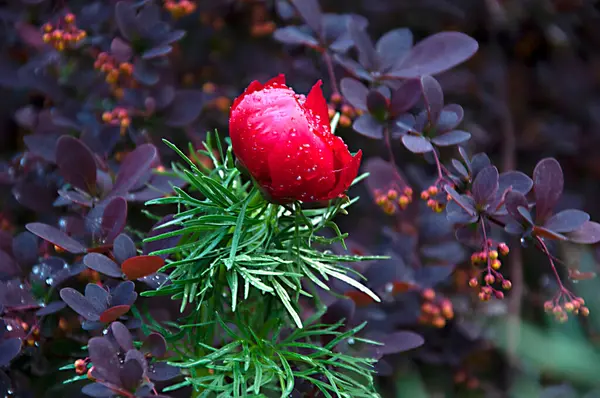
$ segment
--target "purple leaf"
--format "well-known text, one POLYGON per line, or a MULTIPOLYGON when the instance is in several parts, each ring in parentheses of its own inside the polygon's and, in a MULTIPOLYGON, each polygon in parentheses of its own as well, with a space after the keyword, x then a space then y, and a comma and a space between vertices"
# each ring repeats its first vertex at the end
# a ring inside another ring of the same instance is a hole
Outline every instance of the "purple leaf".
POLYGON ((588 214, 580 210, 572 209, 566 209, 552 216, 544 223, 544 227, 555 232, 563 233, 572 232, 577 230, 590 220, 590 218, 588 214))
POLYGON ((45 240, 71 253, 78 254, 83 253, 87 250, 86 247, 81 244, 61 231, 49 225, 35 222, 37 223, 30 223, 25 226, 27 230, 45 240))
POLYGON ((116 259, 120 263, 122 263, 129 258, 134 257, 137 253, 135 244, 129 236, 125 234, 121 234, 116 237, 113 243, 113 253, 116 259))
POLYGON ((433 146, 431 144, 428 140, 421 136, 409 135, 403 135, 402 138, 402 142, 406 148, 410 151, 414 153, 425 153, 429 152, 433 150, 433 146))
POLYGON ((164 45, 156 47, 144 52, 142 55, 142 59, 147 60, 165 56, 169 54, 172 50, 172 47, 169 45, 164 45))
POLYGON ((66 191, 62 189, 58 191, 59 196, 69 202, 75 203, 81 205, 85 207, 91 207, 93 204, 93 198, 87 194, 82 193, 77 191, 66 191))
POLYGON ((460 105, 456 104, 450 104, 443 107, 438 119, 436 122, 436 130, 441 133, 449 131, 453 129, 459 125, 463 119, 464 115, 464 110, 460 105))
POLYGON ((531 214, 527 208, 522 206, 518 206, 517 209, 518 212, 524 220, 525 220, 527 224, 532 225, 534 224, 531 214))
POLYGON ((369 338, 384 344, 383 346, 377 346, 376 349, 383 355, 394 354, 411 350, 421 346, 424 344, 424 340, 422 336, 416 333, 408 331, 398 331, 388 334, 379 333, 368 336, 369 338))
POLYGON ((311 29, 320 35, 322 32, 321 24, 322 14, 321 9, 317 0, 291 0, 291 2, 297 10, 300 15, 306 23, 311 29))
POLYGON ((99 383, 92 383, 86 385, 82 387, 81 392, 89 396, 97 398, 110 397, 114 397, 115 395, 114 391, 103 385, 99 383))
POLYGON ((100 337, 94 337, 89 340, 88 345, 89 358, 90 358, 97 373, 103 380, 114 384, 119 385, 120 381, 119 377, 120 363, 117 353, 117 349, 106 338, 100 337))
POLYGON ((3 279, 15 277, 19 275, 21 271, 18 265, 9 254, 2 250, 0 250, 0 279, 3 279))
MULTIPOLYGON (((537 236, 547 239, 564 241, 568 240, 567 236, 550 230, 546 228, 542 227, 534 226, 533 229, 533 233, 537 236)), ((524 208, 519 208, 522 209, 524 208)))
POLYGON ((157 151, 155 146, 151 144, 144 144, 139 146, 132 152, 127 155, 123 161, 110 196, 120 196, 125 194, 138 183, 139 179, 143 177, 150 169, 152 165, 157 158, 157 151))
POLYGON ((132 305, 137 297, 137 293, 135 291, 135 284, 131 281, 124 281, 111 291, 111 300, 110 302, 111 306, 122 305, 132 305))
POLYGON ((141 58, 139 58, 134 61, 134 65, 133 74, 134 79, 143 84, 148 86, 152 86, 156 84, 160 80, 160 76, 158 70, 152 65, 141 58))
POLYGON ((294 26, 287 26, 282 28, 277 29, 273 34, 273 36, 276 40, 285 44, 289 44, 302 45, 310 47, 318 47, 318 42, 315 38, 299 29, 298 27, 294 26))
MULTIPOLYGON (((467 203, 469 211, 467 211, 460 206, 456 201, 452 200, 453 201, 449 201, 446 207, 446 213, 447 219, 450 223, 455 224, 470 224, 477 221, 477 216, 474 212, 474 207, 471 212, 472 206, 467 203)), ((464 199, 466 202, 466 198, 461 198, 464 199)))
POLYGON ((569 240, 575 243, 584 244, 592 244, 600 242, 600 224, 596 222, 591 221, 587 221, 578 229, 574 231, 567 234, 569 240))
POLYGON ((116 278, 120 278, 122 274, 120 267, 116 263, 106 256, 102 254, 98 253, 89 253, 83 258, 83 262, 87 267, 105 275, 116 278))
POLYGON ((359 62, 364 68, 370 71, 378 70, 378 57, 373 44, 366 30, 360 28, 355 24, 353 20, 349 21, 348 29, 352 40, 357 50, 359 62))
POLYGON ((161 358, 165 356, 167 348, 165 338, 158 333, 154 332, 147 337, 143 344, 142 348, 142 352, 151 353, 153 357, 157 358, 161 358))
POLYGON ((95 321, 100 319, 100 315, 88 299, 76 290, 72 288, 63 288, 60 292, 60 296, 63 301, 72 309, 77 313, 83 317, 89 320, 95 321))
POLYGON ((416 80, 407 80, 399 87, 396 90, 392 91, 390 105, 390 111, 394 117, 410 110, 417 102, 420 98, 422 93, 420 82, 416 80))
POLYGON ((435 137, 431 140, 435 145, 444 147, 449 146, 460 144, 470 139, 471 138, 471 134, 467 132, 460 130, 454 130, 447 133, 435 137))
POLYGON ((476 176, 481 170, 490 165, 491 165, 491 162, 488 156, 484 153, 479 153, 474 155, 470 162, 473 176, 476 176))
POLYGON ((23 137, 23 140, 28 149, 30 153, 40 157, 45 160, 52 163, 56 163, 56 157, 55 150, 56 144, 59 138, 59 135, 53 134, 31 134, 23 137))
POLYGON ((65 303, 61 301, 55 301, 45 305, 39 310, 36 312, 36 316, 44 316, 52 314, 57 312, 61 310, 66 307, 65 303))
POLYGON ((99 315, 99 320, 104 323, 110 323, 114 321, 125 314, 130 311, 130 305, 118 305, 107 309, 99 315))
POLYGON ((127 2, 123 1, 119 1, 115 7, 115 16, 118 28, 122 36, 126 39, 130 41, 135 39, 138 34, 137 23, 135 11, 132 5, 127 2))
POLYGON ((133 343, 133 338, 127 327, 123 323, 119 322, 113 322, 110 326, 113 336, 123 351, 127 351, 134 348, 133 343))
POLYGON ((96 310, 99 313, 103 312, 107 308, 109 304, 110 296, 108 291, 96 284, 92 283, 87 283, 85 290, 85 297, 96 310))
POLYGON ((164 122, 167 126, 174 127, 179 127, 188 125, 194 121, 199 115, 204 105, 204 95, 202 91, 194 90, 180 90, 176 92, 173 102, 167 110, 165 115, 164 122))
POLYGON ((503 195, 506 190, 510 188, 511 190, 519 192, 525 195, 530 191, 533 185, 533 181, 525 174, 519 171, 509 171, 503 173, 499 175, 499 185, 498 194, 503 195))
POLYGON ((131 46, 118 37, 117 37, 112 40, 110 47, 110 54, 114 57, 117 62, 121 63, 126 62, 130 60, 132 55, 132 50, 131 46))
POLYGON ((505 197, 505 202, 506 208, 508 212, 515 221, 522 222, 522 217, 518 210, 519 207, 528 208, 528 204, 527 200, 524 195, 518 192, 513 191, 509 191, 505 197))
POLYGON ((150 367, 149 378, 154 381, 166 381, 174 378, 180 375, 180 372, 178 368, 167 364, 163 362, 157 362, 150 367))
POLYGON ((366 102, 368 110, 375 117, 379 118, 379 115, 385 114, 387 110, 388 105, 389 101, 383 93, 378 90, 370 90, 366 98, 366 102))
POLYGON ((130 390, 134 390, 138 387, 142 380, 143 374, 143 369, 141 364, 137 360, 133 359, 128 359, 123 365, 119 373, 121 384, 125 389, 130 390))
POLYGON ((546 158, 537 163, 533 172, 534 192, 536 200, 536 217, 539 223, 543 223, 552 213, 552 211, 562 194, 564 185, 563 173, 560 165, 556 159, 550 158, 546 158))
POLYGON ((322 317, 322 322, 325 324, 330 325, 334 324, 343 320, 347 324, 351 322, 354 316, 356 306, 353 300, 347 299, 337 299, 332 305, 328 306, 327 310, 322 317))
POLYGON ((477 204, 486 204, 495 197, 498 187, 498 182, 499 174, 497 168, 494 166, 488 166, 479 173, 473 182, 471 191, 472 191, 473 198, 477 204))
POLYGON ((406 79, 411 78, 418 78, 425 75, 434 75, 447 70, 463 62, 469 58, 477 51, 478 47, 477 41, 465 34, 458 32, 442 32, 426 38, 413 47, 408 55, 389 75, 393 77, 406 79))
POLYGON ((143 255, 130 258, 123 262, 121 266, 123 272, 127 277, 130 280, 138 279, 157 272, 157 271, 165 265, 164 259, 158 256, 151 256, 143 255))
POLYGON ((432 125, 436 123, 444 105, 444 97, 442 89, 437 80, 431 76, 426 75, 421 77, 421 87, 428 115, 428 119, 432 125))
POLYGON ((413 45, 413 36, 410 30, 406 28, 399 28, 385 33, 377 42, 376 49, 381 61, 381 70, 387 71, 392 68, 407 55, 413 45))
POLYGON ((363 114, 358 117, 354 122, 352 127, 358 133, 370 138, 379 139, 383 138, 383 127, 374 117, 369 114, 363 114))
POLYGON ((106 205, 102 216, 101 229, 104 236, 104 243, 108 244, 112 243, 117 235, 119 235, 124 228, 127 220, 127 201, 121 197, 113 197, 106 205))
POLYGON ((72 185, 86 192, 94 193, 96 181, 96 164, 94 156, 87 146, 77 139, 71 136, 66 135, 59 138, 56 144, 55 153, 56 162, 61 174, 66 181, 72 185))
POLYGON ((22 344, 21 339, 17 338, 10 338, 0 342, 0 367, 8 366, 12 360, 18 355, 21 349, 22 344))
POLYGON ((451 196, 453 201, 458 205, 467 213, 471 216, 475 216, 477 214, 475 209, 473 205, 468 201, 468 197, 461 195, 453 188, 445 184, 444 188, 447 193, 451 196))
POLYGON ((340 89, 345 99, 355 108, 363 111, 367 111, 367 106, 366 99, 369 92, 368 88, 359 81, 353 78, 347 78, 342 79, 340 83, 340 89))

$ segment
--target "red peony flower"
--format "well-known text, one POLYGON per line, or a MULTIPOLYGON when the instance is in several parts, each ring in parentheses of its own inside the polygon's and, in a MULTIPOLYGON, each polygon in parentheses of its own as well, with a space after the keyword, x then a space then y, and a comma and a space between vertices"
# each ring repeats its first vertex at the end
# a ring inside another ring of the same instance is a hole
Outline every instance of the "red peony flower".
POLYGON ((357 175, 362 154, 361 150, 353 157, 342 139, 331 133, 327 104, 321 89, 322 82, 318 81, 307 96, 297 94, 290 88, 285 85, 285 75, 279 75, 263 85, 257 81, 252 82, 242 95, 234 100, 231 110, 229 128, 233 151, 238 161, 252 176, 273 201, 279 203, 288 203, 298 200, 306 202, 329 200, 343 195, 357 175))

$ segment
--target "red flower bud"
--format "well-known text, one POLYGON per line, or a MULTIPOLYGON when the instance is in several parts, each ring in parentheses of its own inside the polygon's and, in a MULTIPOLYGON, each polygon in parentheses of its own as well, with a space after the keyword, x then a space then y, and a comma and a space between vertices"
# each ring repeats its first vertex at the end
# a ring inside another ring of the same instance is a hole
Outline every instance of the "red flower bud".
POLYGON ((242 95, 233 102, 230 115, 229 130, 234 153, 242 167, 248 171, 273 202, 288 203, 298 200, 309 202, 328 200, 343 196, 358 173, 362 154, 360 150, 353 158, 343 140, 331 133, 327 104, 321 90, 322 81, 317 82, 307 96, 298 95, 290 88, 285 85, 285 76, 279 75, 263 85, 257 81, 252 82, 242 95))

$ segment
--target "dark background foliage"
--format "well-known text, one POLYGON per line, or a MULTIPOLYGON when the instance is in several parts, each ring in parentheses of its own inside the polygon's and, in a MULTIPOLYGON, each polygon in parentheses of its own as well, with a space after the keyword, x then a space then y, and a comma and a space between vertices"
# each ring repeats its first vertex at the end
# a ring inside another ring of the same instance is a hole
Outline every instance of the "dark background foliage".
MULTIPOLYGON (((493 237, 507 242, 511 251, 501 270, 513 283, 503 300, 480 302, 469 286, 471 248, 456 242, 453 228, 444 215, 431 211, 419 197, 438 177, 431 157, 410 152, 430 152, 431 142, 439 148, 443 164, 461 157, 453 145, 461 142, 469 154, 486 153, 499 172, 519 170, 530 176, 541 158, 556 157, 564 173, 565 189, 552 212, 578 207, 600 220, 600 158, 600 6, 593 0, 407 0, 321 1, 322 16, 312 1, 260 0, 197 1, 190 14, 175 18, 178 10, 161 1, 0 0, 0 393, 23 397, 81 396, 83 382, 61 385, 76 372, 57 369, 87 355, 82 347, 112 321, 112 328, 128 328, 142 342, 139 323, 130 311, 132 304, 162 322, 176 318, 179 304, 166 298, 139 297, 138 293, 158 286, 167 276, 156 272, 164 263, 162 258, 144 255, 173 243, 160 241, 141 246, 140 241, 166 214, 143 215, 143 202, 169 193, 172 185, 184 184, 168 173, 172 155, 160 141, 163 137, 185 148, 199 149, 207 130, 226 131, 230 103, 254 78, 263 81, 282 72, 295 91, 306 93, 318 78, 324 80, 326 97, 340 90, 345 102, 330 101, 343 114, 337 131, 353 151, 364 150, 362 170, 372 172, 369 180, 350 192, 362 198, 339 223, 350 235, 349 248, 353 253, 390 254, 390 260, 359 266, 369 279, 368 286, 385 298, 377 305, 349 291, 354 305, 340 310, 353 321, 369 320, 370 329, 393 348, 379 353, 377 385, 383 396, 499 396, 590 397, 599 395, 597 374, 600 299, 595 278, 598 248, 561 241, 552 246, 560 275, 567 288, 585 299, 591 316, 560 323, 544 313, 544 302, 553 296, 558 286, 545 254, 501 233, 493 237), (405 112, 428 105, 431 119, 432 105, 460 104, 463 109, 445 108, 451 120, 442 127, 437 119, 437 136, 399 139, 410 128, 422 132, 427 120, 404 118, 405 112), (375 191, 412 188, 415 197, 406 210, 381 211, 375 191), (478 49, 457 32, 442 40, 444 45, 407 57, 413 44, 444 31, 462 32, 477 40, 478 49), (427 102, 423 103, 418 84, 390 80, 417 77, 419 73, 436 76, 422 81, 427 102), (402 354, 394 354, 417 345, 401 331, 410 329, 424 336, 425 345, 402 354), (387 84, 388 88, 369 93, 358 81, 387 84), (64 36, 43 38, 59 24, 64 36), (73 25, 63 20, 67 12, 77 16, 73 25), (445 317, 428 318, 433 308, 445 317), (389 168, 390 153, 398 168, 389 168), (390 130, 391 140, 381 139, 390 130)), ((160 387, 174 375, 127 346, 132 353, 117 382, 130 387, 150 371, 160 387)), ((489 187, 479 186, 476 202, 492 201, 489 187)), ((572 225, 562 225, 549 233, 570 232, 572 225)), ((93 340, 97 351, 107 344, 93 340)), ((196 162, 208 165, 207 158, 198 157, 196 162)))

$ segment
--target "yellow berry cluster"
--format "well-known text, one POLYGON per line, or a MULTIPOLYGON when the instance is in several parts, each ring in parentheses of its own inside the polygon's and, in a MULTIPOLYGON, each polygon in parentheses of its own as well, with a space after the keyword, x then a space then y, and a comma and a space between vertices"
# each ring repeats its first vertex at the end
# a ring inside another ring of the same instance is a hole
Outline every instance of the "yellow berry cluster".
POLYGON ((386 214, 390 215, 395 214, 398 208, 401 210, 405 210, 412 201, 413 192, 411 187, 404 187, 401 193, 397 189, 393 188, 388 189, 386 193, 376 189, 374 193, 376 203, 386 214))
POLYGON ((350 105, 343 102, 342 96, 338 93, 334 93, 330 98, 330 103, 328 106, 329 117, 332 118, 336 113, 339 110, 341 114, 340 117, 339 124, 344 127, 348 127, 352 125, 352 120, 356 117, 362 114, 362 112, 360 109, 356 109, 350 105))
POLYGON ((117 107, 111 111, 107 111, 103 113, 102 118, 103 122, 108 124, 120 126, 121 130, 121 135, 124 135, 128 127, 130 126, 131 122, 128 111, 121 107, 117 107))
MULTIPOLYGON (((492 242, 487 242, 487 248, 479 252, 473 253, 471 257, 471 264, 476 267, 485 266, 484 270, 483 285, 480 289, 478 296, 481 301, 489 301, 493 297, 500 299, 504 299, 504 293, 494 288, 493 285, 499 283, 502 289, 506 291, 511 289, 512 285, 511 281, 505 278, 499 271, 501 269, 502 263, 498 256, 506 256, 509 252, 509 246, 502 242, 498 244, 495 249, 492 249, 492 242)), ((469 286, 473 288, 480 286, 480 281, 478 277, 474 277, 469 280, 469 286)))
POLYGON ((63 51, 68 48, 72 48, 86 38, 87 34, 84 30, 79 29, 75 24, 75 15, 71 13, 67 13, 57 27, 50 23, 43 24, 42 31, 44 32, 42 37, 44 42, 53 46, 57 51, 63 51))
POLYGON ((572 297, 569 292, 566 296, 562 303, 560 299, 551 300, 544 302, 544 310, 548 313, 552 313, 558 322, 563 323, 567 321, 569 313, 586 317, 590 312, 589 308, 585 306, 585 302, 583 298, 579 297, 572 297))
POLYGON ((164 0, 164 8, 171 14, 173 18, 180 18, 192 14, 196 10, 197 6, 195 2, 188 0, 164 0))
POLYGON ((445 298, 438 298, 434 290, 430 288, 423 290, 421 294, 423 301, 421 305, 421 314, 419 318, 419 323, 421 324, 433 326, 437 328, 442 328, 446 326, 447 321, 454 318, 454 314, 452 302, 445 298))
POLYGON ((422 200, 426 201, 428 207, 437 213, 441 213, 445 208, 446 204, 438 199, 440 195, 440 191, 437 186, 433 185, 422 191, 420 196, 422 200))
POLYGON ((105 74, 105 80, 110 86, 112 92, 118 100, 123 97, 124 92, 124 88, 128 88, 135 87, 136 83, 132 76, 134 68, 131 63, 127 62, 118 63, 112 56, 105 52, 98 53, 98 55, 94 64, 94 68, 105 74))

